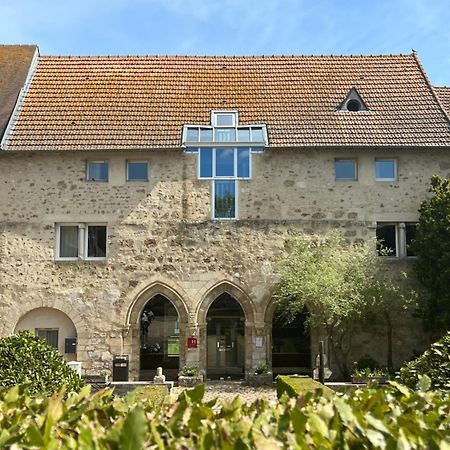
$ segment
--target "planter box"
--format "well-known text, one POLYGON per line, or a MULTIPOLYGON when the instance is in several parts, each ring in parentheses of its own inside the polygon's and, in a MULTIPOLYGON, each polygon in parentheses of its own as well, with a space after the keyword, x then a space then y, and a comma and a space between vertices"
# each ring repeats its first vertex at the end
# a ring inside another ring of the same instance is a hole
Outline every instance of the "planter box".
POLYGON ((268 373, 260 374, 250 373, 247 377, 247 383, 251 386, 255 387, 262 386, 272 386, 273 384, 273 375, 272 373, 268 373))
POLYGON ((352 376, 351 379, 352 379, 352 383, 357 384, 367 384, 373 382, 382 383, 386 383, 389 378, 388 376, 378 376, 368 377, 356 376, 352 376))
POLYGON ((203 384, 203 375, 193 376, 185 376, 179 375, 178 379, 178 383, 180 387, 193 387, 199 384, 203 384))

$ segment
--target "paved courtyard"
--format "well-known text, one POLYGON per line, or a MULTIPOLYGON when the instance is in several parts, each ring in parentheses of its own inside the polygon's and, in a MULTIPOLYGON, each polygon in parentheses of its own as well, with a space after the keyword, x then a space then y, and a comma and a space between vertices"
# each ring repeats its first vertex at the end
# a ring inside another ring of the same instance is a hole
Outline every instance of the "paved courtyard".
MULTIPOLYGON (((265 399, 272 402, 277 402, 276 389, 273 387, 253 387, 245 385, 238 381, 227 381, 225 382, 207 382, 204 400, 207 401, 218 398, 228 401, 232 401, 238 395, 244 403, 250 404, 259 399, 265 399)), ((172 389, 172 394, 177 396, 185 389, 181 387, 176 387, 172 389)))

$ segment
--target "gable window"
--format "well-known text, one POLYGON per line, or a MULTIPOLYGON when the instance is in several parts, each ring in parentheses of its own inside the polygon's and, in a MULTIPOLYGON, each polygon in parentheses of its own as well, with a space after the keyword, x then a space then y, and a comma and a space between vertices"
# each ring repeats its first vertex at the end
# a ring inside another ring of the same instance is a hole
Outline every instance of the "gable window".
POLYGON ((95 181, 108 182, 108 162, 104 161, 87 161, 87 181, 95 181))
POLYGON ((377 181, 395 181, 397 178, 397 168, 396 159, 375 159, 375 177, 377 181))
POLYGON ((58 329, 42 329, 39 328, 35 329, 35 335, 41 339, 42 339, 48 343, 53 349, 58 350, 58 329))
POLYGON ((346 159, 335 159, 335 180, 357 180, 357 167, 356 160, 346 159))
POLYGON ((92 260, 102 260, 106 259, 107 249, 107 226, 102 224, 58 224, 56 230, 56 241, 55 259, 61 261, 75 261, 79 259, 92 260))
POLYGON ((346 97, 343 101, 338 108, 338 111, 347 112, 354 112, 369 111, 358 91, 353 87, 348 93, 346 97))
POLYGON ((130 161, 127 164, 127 181, 148 181, 148 162, 130 161))

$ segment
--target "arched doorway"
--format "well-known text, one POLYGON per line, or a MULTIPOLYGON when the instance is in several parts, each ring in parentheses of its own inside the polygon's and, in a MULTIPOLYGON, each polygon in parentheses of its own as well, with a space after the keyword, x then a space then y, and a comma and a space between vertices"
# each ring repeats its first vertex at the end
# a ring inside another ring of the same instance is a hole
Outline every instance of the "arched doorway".
POLYGON ((207 366, 206 368, 207 378, 214 379, 225 378, 240 379, 244 377, 245 355, 245 314, 239 302, 229 293, 225 292, 220 295, 213 301, 208 310, 206 318, 207 327, 207 366))
POLYGON ((63 312, 57 309, 48 307, 40 307, 30 311, 21 317, 16 326, 14 332, 16 333, 23 330, 27 330, 44 340, 56 350, 58 350, 64 357, 68 361, 76 360, 77 346, 77 331, 75 326, 71 319, 63 312))
POLYGON ((157 294, 150 299, 145 305, 140 318, 140 380, 152 380, 156 373, 157 367, 162 367, 168 380, 176 379, 179 370, 180 360, 180 330, 179 317, 176 309, 170 300, 161 294, 157 294))
POLYGON ((283 374, 311 374, 311 340, 309 330, 306 324, 308 313, 305 308, 302 312, 297 315, 293 321, 289 323, 275 310, 272 323, 272 366, 274 375, 283 374))

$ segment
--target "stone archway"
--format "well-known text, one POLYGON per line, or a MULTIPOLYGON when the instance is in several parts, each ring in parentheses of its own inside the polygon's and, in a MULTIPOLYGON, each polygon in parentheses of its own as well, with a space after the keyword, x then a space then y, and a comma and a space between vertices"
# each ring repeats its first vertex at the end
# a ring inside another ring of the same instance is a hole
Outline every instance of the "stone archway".
POLYGON ((124 344, 124 352, 130 354, 130 380, 138 380, 141 364, 140 358, 141 342, 141 320, 142 314, 146 306, 150 301, 158 296, 162 296, 172 304, 178 314, 179 324, 179 362, 180 366, 184 366, 186 359, 186 350, 187 342, 186 342, 188 318, 188 310, 182 298, 175 289, 162 282, 153 282, 138 293, 128 309, 126 317, 127 328, 125 333, 124 344))
POLYGON ((48 307, 39 307, 26 312, 18 321, 14 330, 15 333, 20 331, 27 330, 47 341, 51 345, 56 349, 69 361, 76 360, 77 354, 77 340, 78 334, 77 329, 70 317, 59 309, 48 307))
POLYGON ((244 333, 244 346, 245 354, 244 369, 246 374, 252 369, 254 357, 254 343, 253 343, 255 319, 255 308, 253 302, 243 289, 235 284, 228 281, 222 281, 214 285, 206 292, 197 308, 196 314, 198 327, 199 345, 199 365, 201 370, 206 374, 207 364, 207 339, 208 335, 207 330, 207 316, 209 310, 214 301, 226 293, 235 300, 242 309, 245 317, 244 333))

